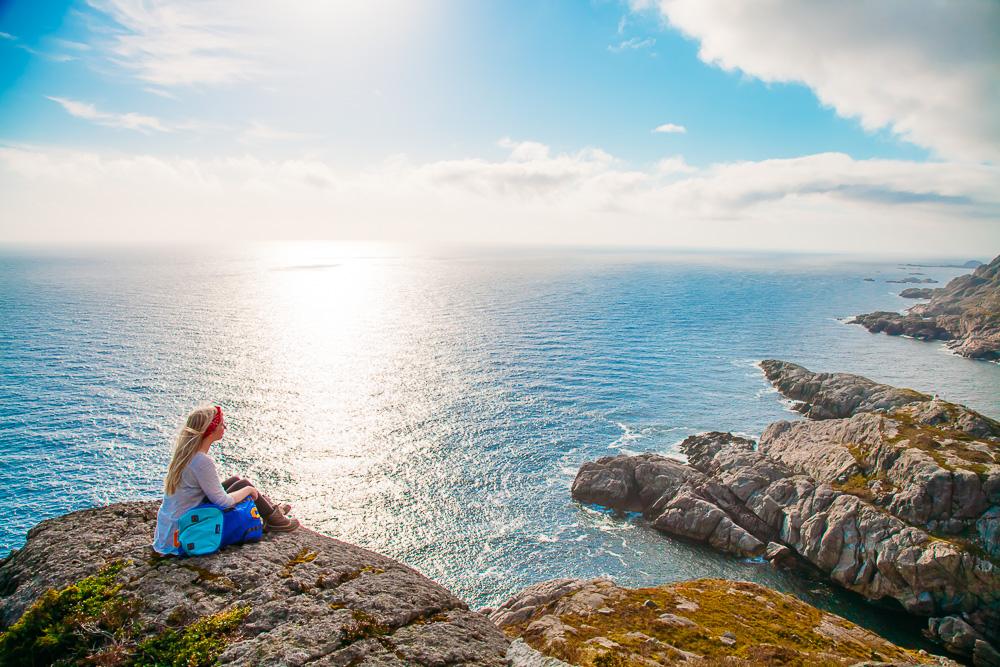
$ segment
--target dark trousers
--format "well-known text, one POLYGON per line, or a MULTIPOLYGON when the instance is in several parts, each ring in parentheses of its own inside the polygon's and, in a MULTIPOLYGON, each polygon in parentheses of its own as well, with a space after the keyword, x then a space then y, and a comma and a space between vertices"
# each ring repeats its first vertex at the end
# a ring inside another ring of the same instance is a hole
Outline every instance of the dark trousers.
MULTIPOLYGON (((258 498, 254 501, 260 514, 262 519, 266 522, 273 512, 275 512, 277 507, 272 500, 260 492, 258 498)), ((249 486, 254 486, 250 480, 242 478, 238 476, 233 476, 222 482, 223 488, 229 493, 243 488, 249 486)))

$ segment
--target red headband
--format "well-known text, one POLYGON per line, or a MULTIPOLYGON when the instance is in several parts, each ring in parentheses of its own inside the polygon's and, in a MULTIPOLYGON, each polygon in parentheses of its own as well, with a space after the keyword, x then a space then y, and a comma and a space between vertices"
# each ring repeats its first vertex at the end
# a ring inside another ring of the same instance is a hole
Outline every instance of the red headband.
POLYGON ((203 438, 207 438, 219 425, 222 419, 222 411, 220 406, 215 406, 215 415, 203 435, 203 438))

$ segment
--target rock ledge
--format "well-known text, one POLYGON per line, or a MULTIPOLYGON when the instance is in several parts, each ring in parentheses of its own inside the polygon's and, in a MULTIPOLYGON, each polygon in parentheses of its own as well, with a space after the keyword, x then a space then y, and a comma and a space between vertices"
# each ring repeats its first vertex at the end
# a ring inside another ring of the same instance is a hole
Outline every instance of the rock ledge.
MULTIPOLYGON (((460 665, 505 666, 509 641, 487 618, 474 612, 442 586, 391 559, 303 528, 290 534, 268 535, 259 543, 228 547, 215 554, 196 558, 156 558, 147 547, 153 532, 158 502, 132 502, 76 512, 43 522, 30 531, 26 545, 0 563, 0 630, 10 631, 12 626, 46 590, 59 589, 96 574, 106 565, 114 562, 115 596, 132 612, 127 620, 133 640, 122 646, 98 642, 94 649, 107 664, 131 664, 141 643, 159 637, 177 637, 198 622, 214 622, 228 612, 236 622, 217 652, 218 664, 261 665, 460 665)), ((5 662, 3 636, 0 632, 0 663, 5 662)), ((107 619, 97 618, 97 631, 107 619)))

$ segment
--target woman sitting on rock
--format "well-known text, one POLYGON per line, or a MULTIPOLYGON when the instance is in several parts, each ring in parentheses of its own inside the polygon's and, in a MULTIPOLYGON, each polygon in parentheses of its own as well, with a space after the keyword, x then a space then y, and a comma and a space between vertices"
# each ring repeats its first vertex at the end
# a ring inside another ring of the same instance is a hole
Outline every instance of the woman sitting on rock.
POLYGON ((172 459, 169 465, 164 485, 165 495, 157 516, 157 524, 153 547, 160 554, 180 554, 176 536, 178 521, 186 511, 204 502, 210 502, 222 508, 230 507, 249 497, 253 498, 267 531, 293 531, 299 526, 298 520, 285 517, 291 506, 285 504, 277 506, 255 488, 249 480, 234 476, 221 483, 213 459, 207 455, 212 444, 222 439, 225 432, 225 424, 221 408, 217 406, 199 407, 191 412, 177 438, 172 459))

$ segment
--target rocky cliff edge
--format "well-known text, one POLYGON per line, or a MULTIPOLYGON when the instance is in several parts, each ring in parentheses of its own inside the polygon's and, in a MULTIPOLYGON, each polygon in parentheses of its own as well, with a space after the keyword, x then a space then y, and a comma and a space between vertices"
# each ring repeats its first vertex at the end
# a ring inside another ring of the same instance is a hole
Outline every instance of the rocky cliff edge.
POLYGON ((472 611, 445 588, 394 560, 306 529, 286 534, 266 535, 262 542, 229 547, 209 556, 182 559, 154 557, 148 547, 153 532, 158 502, 134 502, 81 511, 43 522, 30 531, 25 547, 11 554, 0 565, 0 663, 15 665, 50 664, 59 658, 67 664, 124 665, 178 664, 299 665, 507 665, 508 640, 487 618, 472 611))

